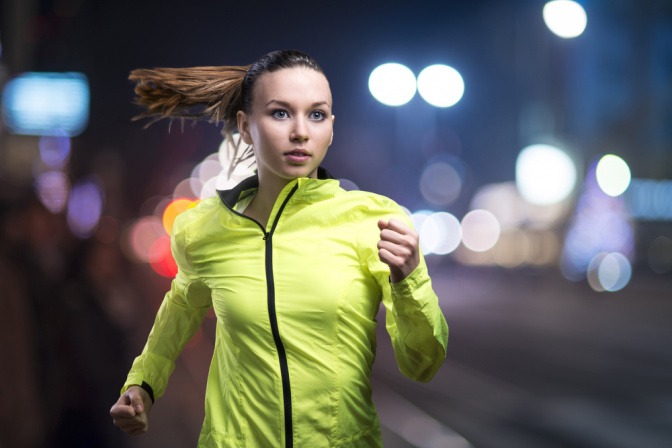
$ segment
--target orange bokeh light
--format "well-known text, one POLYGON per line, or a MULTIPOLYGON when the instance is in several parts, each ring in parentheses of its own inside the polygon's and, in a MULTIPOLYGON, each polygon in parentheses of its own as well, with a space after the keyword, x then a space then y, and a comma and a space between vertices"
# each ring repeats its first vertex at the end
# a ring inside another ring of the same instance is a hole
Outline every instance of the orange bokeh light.
POLYGON ((175 219, 178 215, 186 210, 195 206, 199 202, 198 200, 194 201, 189 199, 180 198, 172 201, 167 205, 163 213, 162 222, 167 234, 171 234, 172 229, 175 219))

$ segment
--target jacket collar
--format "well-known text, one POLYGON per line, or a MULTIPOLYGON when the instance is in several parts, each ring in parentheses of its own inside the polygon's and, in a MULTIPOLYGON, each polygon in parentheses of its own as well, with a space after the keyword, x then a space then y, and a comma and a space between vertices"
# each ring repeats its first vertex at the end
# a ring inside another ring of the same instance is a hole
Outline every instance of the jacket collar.
MULTIPOLYGON (((238 201, 252 190, 256 190, 259 185, 258 175, 256 174, 243 180, 237 185, 231 189, 227 190, 216 190, 223 204, 232 209, 238 201)), ((317 178, 322 180, 329 179, 334 179, 332 175, 324 168, 318 166, 317 174, 317 178)))

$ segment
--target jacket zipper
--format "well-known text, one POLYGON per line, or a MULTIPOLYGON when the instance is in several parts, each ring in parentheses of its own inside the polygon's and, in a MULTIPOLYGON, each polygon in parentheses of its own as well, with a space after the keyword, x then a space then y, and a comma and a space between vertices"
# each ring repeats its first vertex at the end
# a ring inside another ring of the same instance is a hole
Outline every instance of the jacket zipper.
POLYGON ((293 432, 292 409, 290 380, 286 352, 279 331, 278 327, 275 303, 275 293, 272 258, 272 237, 281 215, 285 207, 298 188, 298 182, 290 191, 279 208, 269 232, 257 221, 243 214, 236 211, 231 207, 228 208, 234 213, 255 222, 261 229, 264 235, 265 245, 265 266, 267 286, 267 304, 271 329, 278 356, 281 375, 283 394, 284 426, 285 428, 285 448, 293 448, 293 432))
POLYGON ((292 189, 283 202, 277 213, 272 226, 265 239, 265 247, 266 257, 265 262, 268 297, 268 309, 271 328, 278 355, 281 374, 283 393, 285 435, 285 448, 293 448, 293 434, 292 411, 290 380, 286 352, 279 331, 278 327, 275 303, 275 293, 272 258, 272 238, 280 217, 286 205, 298 188, 298 183, 292 189))

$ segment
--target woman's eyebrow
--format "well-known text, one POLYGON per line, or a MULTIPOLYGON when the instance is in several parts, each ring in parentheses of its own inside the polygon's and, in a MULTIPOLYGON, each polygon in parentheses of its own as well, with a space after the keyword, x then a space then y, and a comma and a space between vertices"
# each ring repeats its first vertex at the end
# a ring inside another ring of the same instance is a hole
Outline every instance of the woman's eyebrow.
MULTIPOLYGON (((288 102, 282 100, 272 99, 266 103, 266 107, 272 104, 276 104, 283 107, 287 108, 291 108, 291 104, 288 102)), ((316 107, 325 106, 330 108, 331 107, 328 101, 318 101, 309 106, 312 108, 316 107)))

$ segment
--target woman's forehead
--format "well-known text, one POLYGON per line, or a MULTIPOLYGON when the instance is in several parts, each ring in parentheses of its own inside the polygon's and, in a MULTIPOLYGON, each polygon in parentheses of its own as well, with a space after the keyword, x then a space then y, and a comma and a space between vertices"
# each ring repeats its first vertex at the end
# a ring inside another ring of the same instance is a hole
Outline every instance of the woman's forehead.
POLYGON ((260 100, 265 102, 272 99, 284 101, 293 101, 326 102, 331 105, 331 93, 328 81, 323 74, 313 69, 305 67, 296 67, 265 73, 259 77, 255 86, 253 94, 255 101, 260 100))

